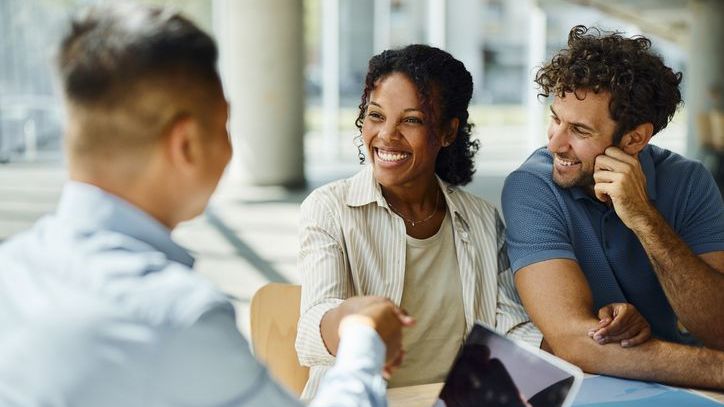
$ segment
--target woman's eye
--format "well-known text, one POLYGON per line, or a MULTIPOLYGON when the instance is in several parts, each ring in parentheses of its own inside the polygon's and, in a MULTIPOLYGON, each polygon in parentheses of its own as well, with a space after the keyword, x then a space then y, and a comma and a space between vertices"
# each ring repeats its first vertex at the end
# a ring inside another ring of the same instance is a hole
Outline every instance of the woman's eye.
POLYGON ((423 123, 422 119, 415 117, 409 117, 404 120, 404 121, 408 123, 417 124, 421 124, 423 123))
POLYGON ((382 115, 380 113, 376 112, 369 112, 367 116, 372 119, 376 120, 380 120, 382 119, 382 115))

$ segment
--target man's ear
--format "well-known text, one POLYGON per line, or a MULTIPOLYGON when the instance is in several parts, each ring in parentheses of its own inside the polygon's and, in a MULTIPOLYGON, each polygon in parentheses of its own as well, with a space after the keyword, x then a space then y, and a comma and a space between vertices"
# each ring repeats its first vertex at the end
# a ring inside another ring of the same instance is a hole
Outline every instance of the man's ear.
POLYGON ((447 126, 445 127, 444 132, 443 138, 441 143, 444 148, 454 143, 455 139, 456 139, 460 122, 459 118, 455 117, 455 118, 451 119, 447 126))
POLYGON ((649 142, 653 134, 653 123, 647 122, 637 126, 632 130, 624 134, 618 146, 626 153, 633 156, 637 155, 649 142))
POLYGON ((197 155, 194 131, 196 127, 193 119, 188 115, 181 115, 173 119, 168 126, 164 139, 164 146, 166 155, 170 160, 173 166, 181 168, 187 168, 195 163, 197 159, 197 155))

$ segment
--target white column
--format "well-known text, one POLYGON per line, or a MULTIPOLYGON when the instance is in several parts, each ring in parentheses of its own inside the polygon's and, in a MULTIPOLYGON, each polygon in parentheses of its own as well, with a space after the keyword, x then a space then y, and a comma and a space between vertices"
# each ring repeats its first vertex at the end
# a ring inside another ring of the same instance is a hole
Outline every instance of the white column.
POLYGON ((391 0, 374 0, 374 18, 373 22, 374 48, 374 54, 378 54, 385 50, 389 49, 391 44, 391 0))
POLYGON ((339 0, 322 0, 322 94, 323 120, 322 129, 324 149, 324 154, 327 159, 336 159, 339 152, 339 72, 340 68, 339 53, 339 0))
POLYGON ((685 90, 685 104, 688 116, 687 132, 686 155, 693 158, 700 155, 700 149, 697 128, 697 120, 699 115, 713 109, 724 111, 724 70, 724 53, 721 48, 724 41, 724 2, 717 0, 701 0, 690 2, 692 17, 690 37, 690 44, 688 48, 688 63, 684 78, 685 90), (718 100, 713 96, 712 92, 717 86, 719 90, 718 100))
POLYGON ((446 45, 446 0, 428 0, 427 27, 428 25, 427 38, 428 44, 441 49, 445 49, 446 45))
POLYGON ((527 146, 528 150, 526 153, 530 152, 544 144, 546 140, 545 131, 545 126, 543 120, 545 105, 537 98, 538 90, 534 82, 536 71, 544 63, 546 44, 546 18, 545 13, 536 0, 530 0, 531 4, 528 27, 529 33, 528 32, 527 79, 524 85, 526 97, 527 125, 527 146))
POLYGON ((213 7, 214 30, 220 47, 220 67, 227 95, 231 105, 230 129, 234 148, 234 154, 230 168, 230 176, 242 182, 258 185, 273 185, 294 186, 304 183, 303 154, 304 114, 303 73, 303 10, 301 1, 275 0, 214 0, 213 7))
POLYGON ((484 3, 479 0, 448 0, 446 6, 446 30, 445 34, 446 48, 455 58, 461 61, 472 75, 474 87, 473 101, 478 100, 483 84, 483 59, 482 54, 483 46, 482 39, 483 23, 482 19, 484 3))

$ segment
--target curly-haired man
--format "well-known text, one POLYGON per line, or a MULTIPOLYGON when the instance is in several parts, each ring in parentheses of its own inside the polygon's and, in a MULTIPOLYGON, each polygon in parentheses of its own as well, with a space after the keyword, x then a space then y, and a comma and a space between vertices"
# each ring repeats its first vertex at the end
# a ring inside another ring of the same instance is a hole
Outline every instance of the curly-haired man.
POLYGON ((674 73, 650 48, 651 42, 642 36, 631 38, 577 25, 570 32, 568 46, 538 71, 536 81, 544 96, 553 96, 547 148, 538 149, 506 179, 503 194, 503 208, 508 227, 507 244, 519 294, 534 323, 540 328, 544 336, 543 346, 587 371, 689 386, 724 387, 724 294, 724 205, 714 180, 702 165, 650 144, 650 138, 666 126, 681 102, 681 73, 674 73))

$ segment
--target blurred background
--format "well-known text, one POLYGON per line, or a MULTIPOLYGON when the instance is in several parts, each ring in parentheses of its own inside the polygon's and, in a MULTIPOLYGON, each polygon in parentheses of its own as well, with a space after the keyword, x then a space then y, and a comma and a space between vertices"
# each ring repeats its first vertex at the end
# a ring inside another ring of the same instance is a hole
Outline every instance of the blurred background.
MULTIPOLYGON (((220 68, 232 109, 230 126, 235 156, 206 214, 176 229, 175 237, 197 254, 199 271, 213 279, 236 303, 241 331, 248 331, 248 301, 255 290, 268 281, 297 282, 296 264, 298 206, 311 189, 333 180, 353 175, 360 167, 353 139, 358 133, 354 125, 368 59, 380 51, 413 43, 426 43, 448 50, 471 70, 475 83, 471 119, 481 144, 474 181, 466 188, 498 205, 504 176, 517 167, 534 149, 545 144, 548 100, 538 98, 532 79, 537 67, 566 45, 568 31, 577 23, 649 37, 668 65, 683 72, 685 104, 668 127, 651 142, 705 163, 722 184, 722 152, 724 148, 724 77, 724 0, 159 0, 146 2, 177 7, 216 38, 220 48, 220 68)), ((52 65, 53 53, 70 14, 91 0, 0 0, 0 243, 54 209, 66 175, 62 152, 63 117, 52 65)))

